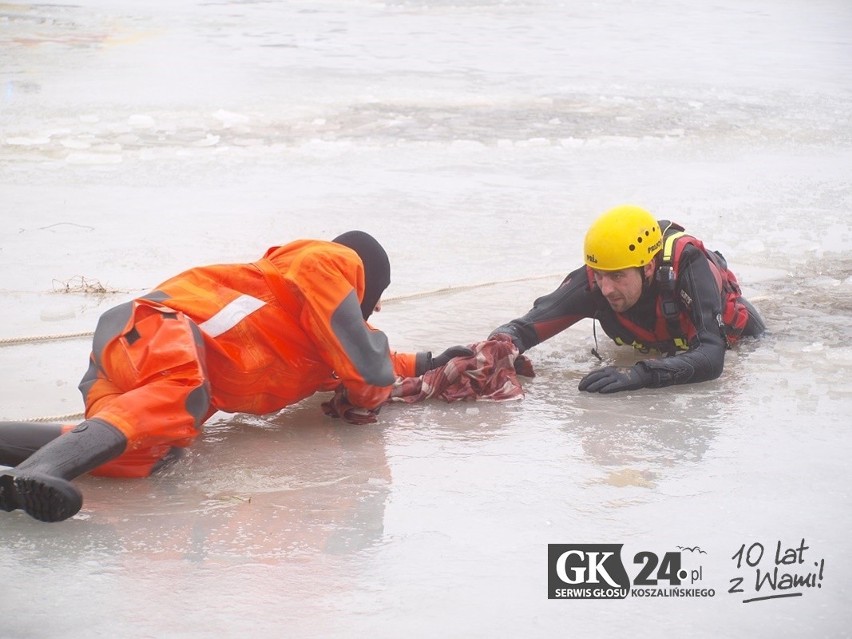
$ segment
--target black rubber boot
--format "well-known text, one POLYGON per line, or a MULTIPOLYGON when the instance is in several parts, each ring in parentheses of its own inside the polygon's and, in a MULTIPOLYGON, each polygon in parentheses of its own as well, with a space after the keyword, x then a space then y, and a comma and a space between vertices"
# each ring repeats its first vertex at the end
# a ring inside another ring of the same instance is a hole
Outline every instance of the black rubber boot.
POLYGON ((22 509, 35 519, 47 522, 61 521, 75 515, 82 507, 82 494, 72 483, 62 478, 36 473, 19 474, 16 469, 8 469, 0 478, 0 510, 11 511, 17 509, 22 509))
POLYGON ((0 465, 15 466, 21 463, 37 450, 62 434, 63 425, 58 423, 18 422, 12 422, 2 421, 0 425, 0 465))
POLYGON ((52 440, 32 454, 15 468, 0 471, 0 510, 11 511, 19 508, 38 520, 49 522, 61 521, 75 515, 82 507, 82 494, 69 480, 87 472, 116 457, 124 451, 127 443, 126 437, 117 429, 104 421, 93 419, 84 421, 71 431, 52 440))

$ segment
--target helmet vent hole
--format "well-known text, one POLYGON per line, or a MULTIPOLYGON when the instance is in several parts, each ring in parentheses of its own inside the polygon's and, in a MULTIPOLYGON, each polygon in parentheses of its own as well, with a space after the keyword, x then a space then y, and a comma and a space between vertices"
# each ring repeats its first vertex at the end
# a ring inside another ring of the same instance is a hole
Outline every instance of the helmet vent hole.
POLYGON ((641 244, 643 240, 641 236, 637 238, 637 242, 640 244, 641 244))
POLYGON ((630 244, 628 248, 629 248, 630 251, 635 251, 636 247, 634 246, 636 245, 630 244))

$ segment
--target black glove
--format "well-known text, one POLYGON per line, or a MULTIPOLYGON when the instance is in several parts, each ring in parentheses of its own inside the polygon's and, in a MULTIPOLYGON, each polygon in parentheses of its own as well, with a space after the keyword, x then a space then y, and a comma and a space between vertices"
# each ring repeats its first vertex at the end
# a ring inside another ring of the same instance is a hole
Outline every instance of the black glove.
POLYGON ((634 390, 650 386, 654 380, 654 374, 645 366, 642 361, 629 368, 621 368, 613 366, 609 366, 595 370, 584 377, 578 385, 578 390, 590 392, 611 393, 627 390, 634 390))
POLYGON ((525 349, 519 337, 513 333, 506 330, 500 330, 503 328, 501 327, 496 329, 489 335, 487 339, 490 340, 499 339, 498 336, 502 335, 511 340, 521 355, 525 350, 525 349))
POLYGON ((434 357, 431 352, 427 352, 418 354, 415 374, 419 376, 430 370, 446 365, 452 359, 458 357, 468 357, 474 354, 470 348, 458 345, 449 348, 439 355, 434 357))

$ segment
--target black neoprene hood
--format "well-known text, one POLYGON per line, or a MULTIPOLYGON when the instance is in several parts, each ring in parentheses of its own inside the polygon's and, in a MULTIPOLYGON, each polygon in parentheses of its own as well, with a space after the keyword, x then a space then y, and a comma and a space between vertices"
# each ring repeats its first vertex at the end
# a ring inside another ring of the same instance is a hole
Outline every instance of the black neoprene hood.
POLYGON ((354 230, 344 233, 335 238, 333 242, 349 247, 357 253, 363 263, 365 276, 365 291, 361 305, 362 315, 365 320, 371 315, 384 291, 390 283, 390 263, 386 252, 379 242, 366 232, 354 230))

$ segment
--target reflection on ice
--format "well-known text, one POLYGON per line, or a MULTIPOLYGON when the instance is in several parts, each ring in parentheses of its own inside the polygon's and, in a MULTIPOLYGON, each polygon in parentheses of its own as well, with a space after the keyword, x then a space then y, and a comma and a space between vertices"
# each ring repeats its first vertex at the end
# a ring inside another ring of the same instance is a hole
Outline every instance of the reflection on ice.
MULTIPOLYGON (((209 435, 169 468, 146 480, 122 481, 87 478, 80 482, 87 498, 82 512, 70 524, 72 538, 80 534, 88 536, 87 551, 146 555, 152 559, 231 564, 242 561, 267 563, 296 559, 319 552, 335 554, 358 552, 382 540, 384 506, 391 485, 382 429, 375 427, 349 428, 314 416, 311 425, 280 417, 269 420, 276 429, 251 427, 236 419, 214 424, 209 435)), ((40 544, 33 545, 33 531, 42 531, 38 536, 49 535, 49 527, 32 526, 20 517, 6 528, 10 548, 39 550, 40 544)))

